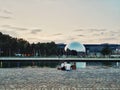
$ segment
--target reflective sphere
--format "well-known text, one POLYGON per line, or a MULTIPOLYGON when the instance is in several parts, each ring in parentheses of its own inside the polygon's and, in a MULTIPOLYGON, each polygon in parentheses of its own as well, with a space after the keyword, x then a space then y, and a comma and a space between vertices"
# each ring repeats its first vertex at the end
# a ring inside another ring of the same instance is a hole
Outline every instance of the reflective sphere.
POLYGON ((67 49, 68 50, 72 51, 73 50, 77 52, 85 52, 86 50, 84 45, 78 42, 72 42, 68 44, 65 46, 65 50, 67 53, 67 49))

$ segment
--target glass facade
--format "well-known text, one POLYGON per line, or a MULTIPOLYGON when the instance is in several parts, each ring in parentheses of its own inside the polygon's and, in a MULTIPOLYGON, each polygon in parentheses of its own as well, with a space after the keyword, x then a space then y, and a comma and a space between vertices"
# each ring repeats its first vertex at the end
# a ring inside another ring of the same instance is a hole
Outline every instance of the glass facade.
POLYGON ((73 51, 71 50, 78 52, 86 52, 86 50, 83 44, 82 44, 78 42, 72 42, 68 44, 65 46, 65 51, 69 50, 73 51))

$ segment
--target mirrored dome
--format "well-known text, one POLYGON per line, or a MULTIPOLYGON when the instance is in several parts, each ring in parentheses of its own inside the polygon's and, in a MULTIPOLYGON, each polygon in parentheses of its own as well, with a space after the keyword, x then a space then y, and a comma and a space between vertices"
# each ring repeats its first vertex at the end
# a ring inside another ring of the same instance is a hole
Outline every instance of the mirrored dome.
POLYGON ((83 44, 82 44, 78 42, 72 42, 68 44, 65 46, 65 50, 67 53, 67 50, 79 52, 85 52, 86 50, 83 44))

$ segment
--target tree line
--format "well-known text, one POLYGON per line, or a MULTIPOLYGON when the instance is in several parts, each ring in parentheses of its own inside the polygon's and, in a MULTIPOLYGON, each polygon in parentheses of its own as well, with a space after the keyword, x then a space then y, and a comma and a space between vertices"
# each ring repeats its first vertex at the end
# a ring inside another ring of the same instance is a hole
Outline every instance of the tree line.
POLYGON ((21 56, 50 56, 54 55, 52 56, 57 56, 61 54, 61 50, 57 45, 55 42, 39 43, 41 42, 35 43, 37 44, 33 43, 31 44, 27 41, 21 38, 14 38, 8 35, 4 34, 3 35, 0 31, 0 56, 18 56, 16 55, 21 56))
MULTIPOLYGON (((58 46, 55 42, 39 43, 41 42, 35 43, 30 44, 28 41, 27 41, 21 38, 14 38, 8 35, 4 34, 3 35, 0 31, 0 55, 1 57, 8 56, 38 56, 43 57, 52 56, 56 57, 55 56, 59 57, 57 56, 61 56, 65 54, 68 55, 68 54, 77 55, 77 52, 75 51, 70 51, 66 52, 65 53, 64 48, 60 48, 59 45, 58 46)), ((109 55, 113 52, 112 51, 109 47, 108 45, 105 45, 103 49, 101 50, 101 54, 105 56, 105 55, 109 55)), ((87 53, 86 54, 87 56, 87 53)))

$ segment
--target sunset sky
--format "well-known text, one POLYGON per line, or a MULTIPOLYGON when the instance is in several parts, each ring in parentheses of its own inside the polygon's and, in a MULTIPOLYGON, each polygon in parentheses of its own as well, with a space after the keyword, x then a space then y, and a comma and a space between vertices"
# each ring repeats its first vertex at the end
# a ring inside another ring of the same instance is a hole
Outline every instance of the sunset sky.
POLYGON ((8 34, 13 37, 22 38, 32 43, 33 42, 47 42, 54 41, 57 43, 67 43, 73 41, 78 41, 84 44, 103 43, 111 43, 120 44, 120 0, 0 0, 0 32, 5 33, 3 34, 8 34))

